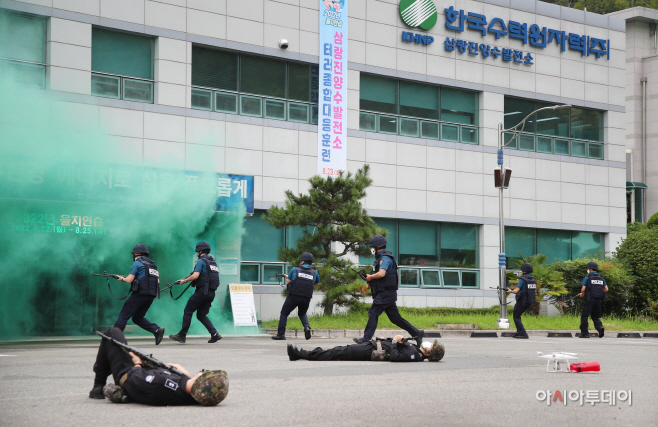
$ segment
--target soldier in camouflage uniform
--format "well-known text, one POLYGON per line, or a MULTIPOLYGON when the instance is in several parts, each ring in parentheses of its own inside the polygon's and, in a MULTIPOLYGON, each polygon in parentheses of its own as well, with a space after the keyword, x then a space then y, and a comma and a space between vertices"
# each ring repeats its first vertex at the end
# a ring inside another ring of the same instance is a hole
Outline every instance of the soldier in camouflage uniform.
POLYGON ((432 362, 439 362, 445 354, 445 347, 437 340, 432 343, 425 341, 419 346, 410 342, 403 342, 403 335, 397 335, 390 341, 370 341, 359 344, 344 346, 339 346, 325 350, 319 347, 309 351, 300 348, 289 344, 287 349, 290 361, 302 359, 309 360, 345 360, 407 362, 421 362, 426 359, 432 362))
MULTIPOLYGON (((169 364, 184 374, 180 375, 165 368, 157 368, 145 367, 143 361, 132 352, 126 353, 122 348, 108 340, 102 340, 94 367, 96 375, 94 386, 89 395, 90 398, 99 399, 109 398, 112 402, 125 403, 132 401, 148 405, 162 406, 198 404, 206 406, 213 406, 223 401, 228 392, 228 378, 225 371, 202 371, 194 375, 178 364, 169 364), (106 381, 109 375, 113 376, 115 384, 106 385, 106 381)), ((122 331, 117 328, 111 328, 105 334, 122 343, 127 343, 122 331)))

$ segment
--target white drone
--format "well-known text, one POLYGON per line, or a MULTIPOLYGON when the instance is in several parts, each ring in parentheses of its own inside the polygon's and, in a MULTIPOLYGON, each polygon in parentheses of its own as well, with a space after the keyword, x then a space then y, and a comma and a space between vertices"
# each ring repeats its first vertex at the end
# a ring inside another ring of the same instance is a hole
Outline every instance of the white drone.
POLYGON ((547 372, 570 372, 569 365, 571 363, 578 360, 578 353, 557 352, 549 354, 545 354, 541 352, 537 352, 540 358, 547 359, 547 372), (563 365, 566 365, 566 369, 567 370, 563 369, 563 365))

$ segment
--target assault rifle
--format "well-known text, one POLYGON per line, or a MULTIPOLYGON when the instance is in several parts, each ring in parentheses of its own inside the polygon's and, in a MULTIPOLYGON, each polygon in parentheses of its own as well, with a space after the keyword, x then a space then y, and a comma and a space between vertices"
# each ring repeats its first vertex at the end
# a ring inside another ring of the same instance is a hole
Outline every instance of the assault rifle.
POLYGON ((111 286, 109 280, 109 278, 113 278, 118 280, 120 276, 116 274, 108 274, 105 272, 101 273, 103 274, 92 274, 92 276, 106 277, 107 281, 108 289, 113 297, 118 300, 125 300, 130 294, 130 288, 128 293, 125 297, 121 298, 117 298, 112 291, 111 286))
POLYGON ((170 365, 168 365, 156 359, 151 355, 147 354, 136 348, 123 343, 118 341, 113 338, 102 333, 96 330, 96 334, 120 347, 127 353, 131 352, 138 356, 144 363, 146 367, 155 368, 164 368, 178 375, 187 375, 176 368, 170 365))
POLYGON ((367 275, 367 273, 362 269, 358 270, 354 270, 356 269, 350 267, 350 268, 353 272, 357 273, 362 280, 366 281, 367 275))
POLYGON ((269 279, 276 278, 280 286, 283 287, 285 282, 284 280, 284 283, 281 283, 280 279, 286 279, 287 277, 287 275, 283 274, 274 274, 276 275, 268 276, 269 279))
MULTIPOLYGON (((375 337, 375 341, 391 341, 394 339, 391 337, 375 337)), ((405 343, 411 340, 417 340, 418 337, 416 336, 412 337, 406 337, 402 338, 402 343, 405 343)))

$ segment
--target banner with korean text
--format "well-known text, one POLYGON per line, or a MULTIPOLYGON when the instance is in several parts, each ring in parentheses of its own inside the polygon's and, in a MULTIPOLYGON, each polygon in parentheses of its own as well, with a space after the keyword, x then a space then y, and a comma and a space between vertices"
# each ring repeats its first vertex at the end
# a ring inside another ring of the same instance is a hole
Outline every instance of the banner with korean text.
POLYGON ((252 284, 229 284, 229 291, 234 322, 234 326, 257 326, 257 318, 253 294, 252 284))
POLYGON ((338 175, 340 171, 346 170, 347 130, 347 99, 348 55, 347 0, 318 0, 320 9, 319 17, 320 21, 320 58, 319 62, 320 84, 318 119, 318 175, 325 177, 338 175))

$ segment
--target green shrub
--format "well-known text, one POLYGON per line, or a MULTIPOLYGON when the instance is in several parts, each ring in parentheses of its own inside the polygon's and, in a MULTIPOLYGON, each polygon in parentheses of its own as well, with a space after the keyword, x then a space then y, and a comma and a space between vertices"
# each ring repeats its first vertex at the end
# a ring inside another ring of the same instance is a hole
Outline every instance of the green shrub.
POLYGON ((647 309, 649 305, 649 300, 658 301, 658 227, 641 231, 637 231, 630 234, 623 241, 617 249, 616 256, 630 271, 634 277, 635 286, 631 289, 629 301, 630 305, 634 313, 639 313, 647 309))
POLYGON ((629 292, 632 287, 633 277, 625 266, 617 260, 609 259, 582 258, 574 260, 556 263, 556 269, 562 273, 566 282, 567 295, 551 298, 558 309, 563 313, 575 315, 580 313, 584 298, 577 296, 581 289, 583 280, 587 274, 587 263, 591 261, 597 262, 599 266, 599 272, 604 278, 609 289, 607 297, 602 306, 603 314, 607 316, 611 314, 620 315, 627 315, 630 308, 629 303, 629 292))
POLYGON ((657 212, 653 214, 647 222, 647 228, 651 229, 658 225, 658 212, 657 212))

